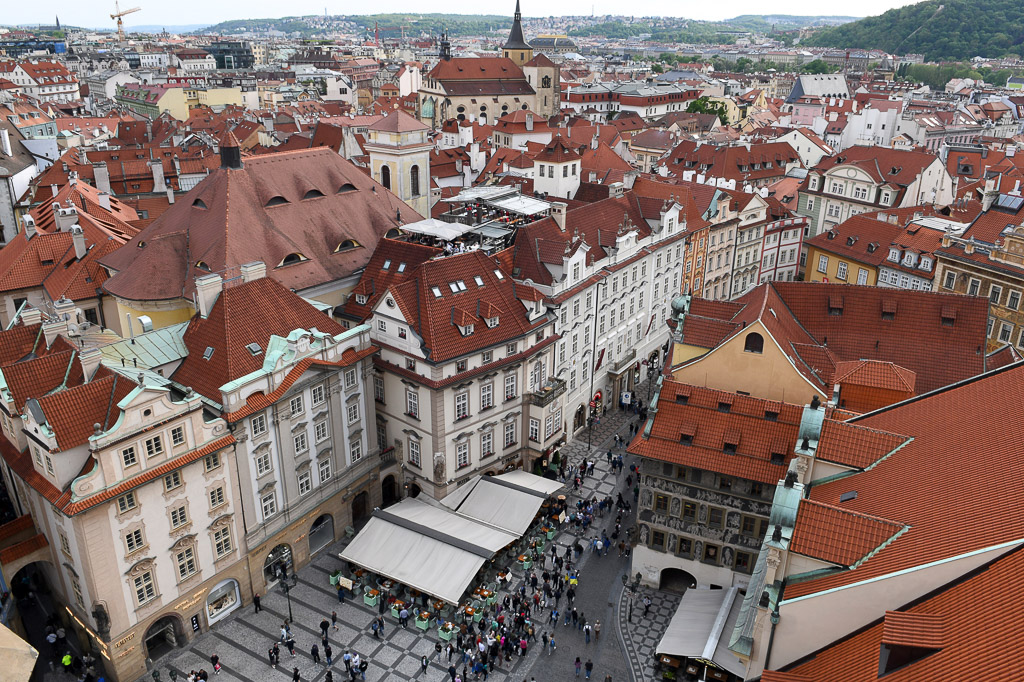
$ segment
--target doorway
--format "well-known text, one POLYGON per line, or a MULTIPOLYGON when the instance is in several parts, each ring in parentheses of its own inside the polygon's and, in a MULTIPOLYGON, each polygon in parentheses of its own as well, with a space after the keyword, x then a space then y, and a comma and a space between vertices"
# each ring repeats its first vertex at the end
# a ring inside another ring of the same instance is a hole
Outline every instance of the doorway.
POLYGON ((331 544, 334 540, 334 526, 333 517, 329 514, 321 514, 312 524, 309 531, 309 550, 311 556, 331 544))
POLYGON ((290 575, 293 571, 293 563, 292 552, 290 546, 286 544, 281 544, 277 546, 268 554, 264 563, 264 578, 268 588, 279 580, 280 573, 284 570, 290 575))

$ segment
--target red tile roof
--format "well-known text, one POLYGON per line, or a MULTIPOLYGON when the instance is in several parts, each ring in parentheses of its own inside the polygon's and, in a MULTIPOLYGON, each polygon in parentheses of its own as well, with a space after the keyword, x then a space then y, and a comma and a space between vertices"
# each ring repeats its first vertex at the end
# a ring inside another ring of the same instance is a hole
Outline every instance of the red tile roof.
POLYGON ((832 381, 836 383, 847 383, 906 392, 913 396, 916 380, 916 373, 889 362, 872 360, 857 360, 837 363, 832 381))
POLYGON ((576 152, 565 138, 561 134, 556 134, 552 139, 534 158, 535 161, 549 163, 566 163, 581 159, 581 155, 576 152))
POLYGON ((851 420, 852 424, 913 438, 871 468, 837 480, 822 482, 810 488, 809 499, 863 514, 879 517, 910 526, 908 530, 852 570, 818 577, 786 586, 784 598, 790 599, 897 572, 1024 537, 1024 515, 1007 513, 1024 495, 1024 461, 1019 444, 1024 441, 1024 420, 1020 420, 1020 406, 1024 400, 1024 366, 1016 364, 851 420), (856 498, 840 502, 840 495, 854 490, 856 498))
POLYGON ((192 318, 182 338, 189 352, 173 376, 175 380, 218 403, 222 401, 220 386, 262 368, 265 358, 263 354, 254 356, 245 346, 254 343, 265 351, 271 335, 285 337, 296 329, 313 329, 333 335, 344 331, 340 325, 273 279, 264 278, 224 288, 205 319, 198 315, 192 318), (214 349, 208 359, 204 359, 208 348, 214 349))
POLYGON ((797 514, 796 527, 789 546, 790 551, 845 567, 853 566, 906 529, 905 525, 811 500, 803 500, 800 505, 797 514))
POLYGON ((359 280, 344 306, 345 315, 361 322, 370 316, 372 309, 382 295, 389 287, 410 277, 415 269, 423 263, 444 253, 442 249, 406 241, 382 239, 370 259, 359 280), (366 304, 360 304, 357 298, 360 294, 367 297, 366 304), (385 263, 389 263, 387 269, 383 268, 385 263))
POLYGON ((38 550, 48 546, 48 541, 45 535, 40 533, 26 540, 15 544, 0 551, 0 564, 9 564, 30 554, 38 550))
POLYGON ((121 414, 117 404, 137 387, 136 383, 120 375, 107 373, 101 378, 62 390, 36 399, 48 425, 53 430, 57 445, 57 451, 65 451, 86 443, 94 431, 94 424, 99 424, 105 430, 115 423, 121 414))
POLYGON ((966 660, 986 660, 993 663, 987 676, 1002 682, 1016 682, 1024 677, 1024 662, 1007 650, 1006 642, 1019 641, 1024 634, 1020 613, 1024 607, 1024 581, 1019 580, 1024 568, 1024 552, 1019 548, 990 562, 965 579, 958 577, 926 597, 896 611, 887 611, 882 619, 839 640, 788 667, 785 672, 766 671, 761 678, 765 682, 874 682, 879 679, 880 650, 883 644, 926 649, 926 655, 915 657, 905 665, 885 674, 884 680, 894 682, 944 682, 950 678, 950 672, 966 660))
POLYGON ((673 148, 664 162, 670 172, 680 176, 685 169, 697 170, 710 177, 729 179, 735 180, 739 183, 770 178, 780 178, 786 175, 787 165, 792 164, 802 167, 798 153, 786 142, 772 142, 751 144, 749 149, 744 145, 719 147, 708 144, 701 144, 686 138, 673 148), (761 166, 755 170, 754 164, 761 166))
POLYGON ((166 300, 192 296, 195 277, 238 267, 257 259, 267 264, 268 275, 291 289, 301 290, 349 276, 366 265, 376 244, 389 230, 421 218, 416 212, 353 165, 329 149, 321 148, 247 157, 241 169, 219 168, 122 248, 103 259, 103 264, 118 272, 103 286, 108 292, 127 300, 166 300), (306 259, 284 266, 285 257, 298 252, 306 259), (357 248, 337 250, 346 239, 358 243, 357 248))
POLYGON ((846 421, 826 420, 822 428, 816 452, 816 458, 854 468, 865 469, 875 464, 891 454, 909 441, 909 437, 863 426, 846 421))

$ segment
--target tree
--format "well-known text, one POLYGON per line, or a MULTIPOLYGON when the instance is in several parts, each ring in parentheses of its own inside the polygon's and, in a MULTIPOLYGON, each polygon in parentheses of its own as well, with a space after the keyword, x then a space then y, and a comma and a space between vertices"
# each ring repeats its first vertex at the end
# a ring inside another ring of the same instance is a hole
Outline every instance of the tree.
POLYGON ((689 113, 712 114, 717 115, 720 121, 724 126, 729 124, 726 106, 720 102, 710 100, 705 96, 691 101, 685 110, 689 113))
POLYGON ((744 73, 750 69, 754 62, 748 58, 742 57, 737 59, 736 66, 736 70, 741 73, 744 73))
POLYGON ((652 71, 653 73, 657 73, 659 74, 664 73, 664 69, 662 65, 659 63, 657 63, 652 66, 652 71))
POLYGON ((816 59, 810 62, 809 62, 803 66, 803 72, 809 74, 826 74, 834 72, 834 67, 820 59, 816 59))

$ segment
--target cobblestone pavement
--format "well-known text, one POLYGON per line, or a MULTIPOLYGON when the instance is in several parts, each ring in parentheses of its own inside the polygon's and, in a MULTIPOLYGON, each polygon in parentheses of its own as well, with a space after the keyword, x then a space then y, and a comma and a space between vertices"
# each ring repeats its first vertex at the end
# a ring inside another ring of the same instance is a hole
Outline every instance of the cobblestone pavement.
MULTIPOLYGON (((341 657, 348 649, 368 662, 366 682, 391 681, 442 682, 449 679, 445 657, 431 661, 426 673, 420 673, 420 656, 432 656, 438 637, 435 627, 422 632, 412 624, 403 630, 388 613, 384 638, 375 640, 368 628, 377 611, 351 598, 340 606, 328 575, 339 567, 343 540, 322 552, 299 572, 299 584, 290 592, 296 653, 293 658, 282 646, 282 658, 276 670, 268 664, 267 651, 278 639, 280 626, 288 615, 288 602, 280 589, 273 589, 262 597, 262 610, 257 615, 251 605, 241 608, 185 646, 160 659, 156 665, 165 680, 173 668, 181 678, 193 669, 210 669, 210 656, 216 652, 223 667, 217 680, 291 680, 292 669, 298 667, 302 681, 318 682, 326 677, 326 666, 314 664, 310 654, 312 644, 320 645, 319 622, 337 610, 340 629, 328 631, 334 656, 333 675, 338 682, 348 679, 341 657)), ((516 659, 490 674, 487 682, 516 682, 533 678, 538 682, 573 679, 575 657, 594 660, 593 680, 650 681, 650 664, 656 644, 679 599, 653 593, 652 617, 629 624, 622 606, 622 576, 629 570, 629 558, 619 558, 615 548, 606 556, 596 556, 588 547, 580 561, 581 583, 575 605, 591 622, 602 621, 602 637, 587 644, 581 631, 570 626, 549 624, 549 610, 535 613, 538 641, 523 659, 516 659), (555 632, 557 647, 554 653, 542 652, 539 639, 543 631, 555 632)), ((594 426, 592 458, 595 462, 595 474, 584 481, 582 495, 613 496, 619 491, 632 502, 630 492, 623 487, 631 458, 624 457, 626 473, 616 477, 607 463, 606 452, 614 446, 613 434, 627 435, 628 424, 637 415, 615 409, 594 426)), ((561 450, 571 464, 578 462, 587 451, 585 431, 561 450)), ((597 521, 585 535, 596 538, 601 527, 612 531, 615 515, 613 510, 597 521)), ((562 554, 578 537, 565 528, 553 540, 562 554)), ((515 569, 514 590, 526 578, 520 570, 515 569)), ((633 515, 623 515, 622 530, 632 526, 633 515)), ((645 383, 637 393, 646 398, 645 383)))
POLYGON ((628 590, 622 590, 617 605, 617 615, 619 628, 633 680, 640 681, 654 680, 655 649, 673 616, 681 599, 681 595, 641 587, 639 591, 634 597, 628 590), (651 604, 648 614, 644 616, 644 607, 642 601, 645 596, 650 596, 651 604), (630 602, 632 602, 632 614, 630 614, 630 602))

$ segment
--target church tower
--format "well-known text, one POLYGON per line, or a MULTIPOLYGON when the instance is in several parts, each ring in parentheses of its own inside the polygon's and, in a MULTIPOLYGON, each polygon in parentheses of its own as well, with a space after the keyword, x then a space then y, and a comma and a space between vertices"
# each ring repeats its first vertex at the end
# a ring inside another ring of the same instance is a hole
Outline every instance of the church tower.
POLYGON ((430 155, 433 145, 427 136, 430 128, 400 109, 387 113, 382 119, 367 127, 367 137, 364 147, 370 157, 371 176, 419 213, 423 217, 430 217, 430 155))
POLYGON ((503 48, 503 56, 511 60, 521 67, 533 58, 533 49, 525 39, 522 27, 519 0, 517 0, 514 18, 509 37, 503 48))

